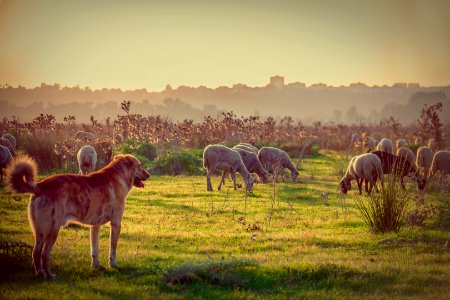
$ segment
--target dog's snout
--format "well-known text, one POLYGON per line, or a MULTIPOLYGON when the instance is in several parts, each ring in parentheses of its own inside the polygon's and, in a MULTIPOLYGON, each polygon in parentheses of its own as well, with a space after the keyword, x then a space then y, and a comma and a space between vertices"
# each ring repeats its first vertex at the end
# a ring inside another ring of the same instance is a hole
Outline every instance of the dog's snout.
POLYGON ((144 180, 148 179, 150 175, 149 172, 146 171, 142 169, 142 171, 141 169, 144 179, 144 180))

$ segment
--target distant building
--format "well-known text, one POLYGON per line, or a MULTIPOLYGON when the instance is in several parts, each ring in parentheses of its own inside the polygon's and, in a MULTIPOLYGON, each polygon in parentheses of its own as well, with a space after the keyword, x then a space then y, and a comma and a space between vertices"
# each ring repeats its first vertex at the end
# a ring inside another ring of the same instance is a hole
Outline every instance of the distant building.
POLYGON ((408 88, 420 88, 420 84, 418 83, 408 83, 408 88))
POLYGON ((272 76, 274 77, 270 77, 270 85, 279 88, 283 88, 285 84, 284 83, 284 77, 280 76, 272 76))
POLYGON ((398 83, 394 83, 393 86, 395 88, 405 88, 407 87, 407 83, 404 83, 400 82, 398 83))

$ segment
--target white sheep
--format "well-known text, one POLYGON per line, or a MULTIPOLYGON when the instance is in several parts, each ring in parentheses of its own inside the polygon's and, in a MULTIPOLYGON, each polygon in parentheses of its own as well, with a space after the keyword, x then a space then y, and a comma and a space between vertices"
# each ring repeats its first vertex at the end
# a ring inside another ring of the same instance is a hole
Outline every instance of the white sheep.
POLYGON ((223 172, 221 181, 217 189, 220 190, 227 172, 231 173, 235 191, 237 189, 236 180, 236 171, 242 176, 245 183, 246 189, 247 192, 251 192, 254 184, 254 180, 250 172, 246 168, 240 154, 236 151, 222 145, 209 145, 204 149, 203 156, 203 165, 207 170, 207 190, 212 192, 211 176, 215 170, 222 170, 223 172))
POLYGON ((272 147, 262 147, 258 152, 258 157, 261 163, 265 168, 266 170, 270 170, 275 171, 275 181, 278 181, 278 174, 282 173, 285 168, 289 169, 291 173, 291 178, 294 182, 300 173, 297 170, 290 159, 289 155, 284 151, 280 149, 272 147))
POLYGON ((397 156, 401 156, 408 160, 413 166, 415 162, 415 156, 414 152, 410 149, 404 146, 398 148, 397 152, 397 156))
POLYGON ((3 169, 7 167, 13 159, 11 153, 8 148, 0 145, 0 171, 1 183, 3 180, 3 169))
POLYGON ((366 136, 363 141, 365 148, 371 149, 373 150, 377 147, 378 141, 378 140, 369 136, 366 136))
POLYGON ((396 148, 397 150, 401 148, 402 147, 406 147, 408 144, 406 140, 404 139, 397 139, 396 142, 396 148))
POLYGON ((434 152, 431 148, 424 146, 418 148, 417 153, 416 160, 416 164, 419 170, 423 172, 423 175, 425 179, 427 178, 432 162, 434 154, 434 152))
POLYGON ((444 180, 446 175, 450 173, 450 151, 444 150, 440 150, 442 151, 437 151, 434 155, 431 166, 430 171, 430 177, 434 176, 437 172, 440 172, 440 182, 441 188, 443 191, 444 185, 444 180))
POLYGON ((239 144, 233 147, 234 148, 241 148, 241 149, 253 152, 257 154, 258 152, 258 148, 250 144, 246 143, 239 143, 239 144))
POLYGON ((386 138, 384 138, 378 143, 377 148, 377 150, 380 151, 387 152, 391 154, 394 154, 393 148, 394 150, 393 144, 391 140, 386 138))
POLYGON ((15 151, 13 146, 9 139, 4 138, 0 138, 0 145, 5 147, 9 149, 9 150, 13 157, 14 155, 15 157, 15 151))
POLYGON ((1 137, 8 140, 9 140, 12 145, 14 149, 15 150, 17 146, 16 140, 14 136, 10 134, 5 134, 1 137))
POLYGON ((256 153, 252 151, 248 151, 238 147, 239 145, 236 146, 232 148, 232 149, 238 152, 240 155, 243 161, 245 166, 250 173, 256 173, 263 183, 268 183, 269 181, 269 174, 263 167, 256 153))
POLYGON ((95 167, 97 160, 97 154, 95 149, 91 146, 84 146, 78 151, 77 155, 78 165, 79 163, 80 174, 87 175, 95 171, 95 167))
POLYGON ((356 180, 360 194, 362 194, 362 184, 364 179, 366 183, 365 188, 366 192, 370 194, 373 187, 378 191, 376 184, 377 180, 381 180, 380 181, 383 186, 382 178, 383 172, 380 158, 374 154, 370 153, 366 153, 354 157, 351 159, 346 172, 344 176, 341 180, 339 184, 342 193, 346 194, 351 188, 351 180, 356 180), (367 181, 369 184, 369 190, 367 185, 367 181))
POLYGON ((95 142, 95 138, 94 134, 93 134, 89 132, 83 131, 79 131, 75 133, 75 140, 77 140, 81 141, 85 143, 93 143, 95 142))

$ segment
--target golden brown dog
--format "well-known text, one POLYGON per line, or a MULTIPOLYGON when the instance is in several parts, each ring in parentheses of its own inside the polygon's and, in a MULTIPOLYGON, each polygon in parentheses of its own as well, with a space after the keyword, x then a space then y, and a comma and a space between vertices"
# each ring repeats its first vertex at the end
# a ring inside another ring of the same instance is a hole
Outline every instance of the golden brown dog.
POLYGON ((126 198, 133 186, 141 188, 145 187, 143 183, 150 175, 143 170, 138 159, 131 155, 117 155, 111 163, 102 169, 87 176, 81 175, 57 175, 51 176, 39 182, 35 181, 37 170, 35 162, 30 157, 22 157, 15 160, 7 170, 7 179, 10 191, 17 193, 32 193, 28 209, 28 218, 35 237, 35 242, 33 252, 33 260, 37 276, 43 276, 49 279, 56 279, 55 275, 50 272, 50 253, 58 235, 60 227, 71 221, 91 226, 90 231, 92 267, 100 267, 98 255, 99 227, 111 221, 109 267, 117 267, 116 256, 116 249, 121 227, 121 222, 126 198))

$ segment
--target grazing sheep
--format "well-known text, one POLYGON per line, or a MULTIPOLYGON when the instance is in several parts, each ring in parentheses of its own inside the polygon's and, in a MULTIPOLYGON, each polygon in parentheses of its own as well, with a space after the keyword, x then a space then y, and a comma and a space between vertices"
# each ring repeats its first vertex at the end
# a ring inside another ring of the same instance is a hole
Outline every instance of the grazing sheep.
POLYGON ((419 147, 417 151, 416 164, 418 168, 418 169, 423 171, 423 175, 426 179, 429 173, 430 168, 433 160, 434 152, 431 148, 424 146, 420 147, 419 147))
POLYGON ((257 154, 257 150, 256 153, 253 148, 247 146, 242 144, 237 144, 239 145, 235 145, 232 149, 240 149, 250 152, 257 154))
POLYGON ((398 148, 397 152, 397 156, 401 156, 406 158, 411 164, 414 164, 415 162, 415 157, 414 152, 410 149, 406 147, 402 146, 403 147, 398 148))
POLYGON ((1 137, 10 141, 14 149, 15 150, 17 146, 16 140, 14 136, 10 134, 5 134, 1 137))
POLYGON ((346 172, 344 176, 339 183, 339 186, 342 193, 346 194, 351 188, 351 180, 356 180, 360 194, 362 194, 362 183, 364 179, 366 183, 365 188, 366 192, 370 194, 374 185, 377 192, 378 190, 375 183, 379 180, 383 186, 382 178, 383 172, 380 158, 375 155, 371 153, 365 153, 352 158, 349 164, 346 172), (367 182, 370 184, 368 189, 367 182))
POLYGON ((0 138, 0 145, 5 147, 8 148, 12 156, 15 156, 15 153, 14 148, 12 144, 9 139, 4 138, 0 138))
POLYGON ((251 192, 254 184, 254 180, 250 173, 246 168, 240 154, 236 151, 222 145, 209 145, 204 149, 203 158, 203 166, 208 170, 207 175, 207 190, 212 191, 211 177, 215 169, 224 171, 218 188, 219 192, 227 172, 230 172, 233 182, 235 191, 237 189, 236 180, 236 171, 243 177, 246 187, 246 192, 251 192))
POLYGON ((3 169, 7 167, 13 159, 11 153, 8 148, 0 145, 0 173, 1 183, 3 180, 3 169))
POLYGON ((268 183, 269 181, 269 173, 265 170, 264 169, 256 153, 252 151, 243 150, 243 149, 236 147, 240 145, 238 145, 232 148, 232 149, 238 152, 240 155, 243 161, 245 166, 250 173, 256 173, 263 183, 268 183))
POLYGON ((398 139, 396 142, 396 148, 397 150, 401 148, 402 147, 406 147, 408 143, 407 142, 405 139, 398 139))
POLYGON ((365 148, 371 149, 375 149, 378 143, 378 140, 369 136, 366 136, 364 139, 363 143, 365 148))
POLYGON ((361 135, 358 133, 354 133, 353 135, 352 133, 350 144, 347 153, 347 155, 349 155, 353 148, 356 144, 361 142, 362 140, 361 135))
POLYGON ((78 162, 80 171, 80 174, 87 175, 95 171, 95 167, 97 160, 97 154, 95 150, 92 146, 84 146, 78 151, 77 158, 78 162))
POLYGON ((378 144, 376 150, 389 153, 392 154, 394 153, 393 148, 393 144, 391 140, 386 138, 383 138, 378 144))
POLYGON ((401 156, 394 155, 390 153, 381 151, 374 151, 372 153, 378 156, 381 160, 383 170, 383 174, 392 174, 400 179, 403 190, 405 188, 404 181, 404 176, 412 177, 417 184, 419 190, 424 190, 426 184, 426 180, 420 175, 416 168, 414 164, 409 162, 405 157, 401 156))
POLYGON ((291 172, 291 180, 295 181, 299 174, 295 167, 290 159, 289 155, 285 151, 272 147, 262 147, 258 152, 258 157, 260 161, 267 171, 271 169, 275 171, 275 181, 279 181, 277 179, 279 173, 282 173, 285 168, 289 169, 291 172))
POLYGON ((77 131, 75 135, 75 140, 78 140, 85 143, 93 143, 95 142, 95 138, 94 134, 93 134, 89 132, 83 131, 77 131))
POLYGON ((240 147, 242 149, 249 151, 251 151, 257 154, 259 149, 256 147, 250 144, 246 143, 240 143, 234 147, 240 147))
POLYGON ((437 172, 440 172, 440 182, 441 188, 443 191, 444 187, 444 180, 447 174, 450 174, 450 151, 444 150, 442 150, 435 153, 432 162, 430 170, 430 177, 434 176, 437 172))

